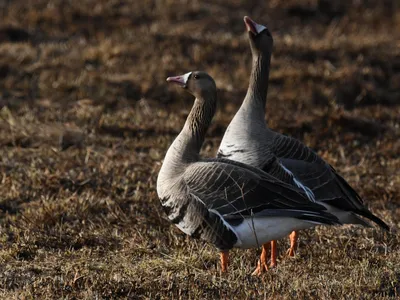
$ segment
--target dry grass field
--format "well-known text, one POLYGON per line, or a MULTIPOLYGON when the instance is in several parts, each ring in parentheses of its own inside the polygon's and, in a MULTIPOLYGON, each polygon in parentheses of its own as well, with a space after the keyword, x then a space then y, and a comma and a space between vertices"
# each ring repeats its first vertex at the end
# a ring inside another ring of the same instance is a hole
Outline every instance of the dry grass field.
POLYGON ((0 298, 5 299, 289 299, 371 299, 400 297, 400 7, 398 0, 361 0, 345 1, 311 0, 293 1, 273 0, 269 1, 113 0, 48 1, 2 0, 0 4, 0 298), (256 264, 260 249, 231 251, 230 273, 221 275, 218 252, 211 246, 188 238, 165 219, 155 189, 156 177, 166 150, 181 128, 193 101, 189 95, 165 82, 166 77, 198 69, 208 71, 215 79, 219 89, 219 109, 203 149, 203 156, 214 156, 226 127, 241 103, 247 88, 251 59, 242 18, 245 14, 269 27, 275 39, 266 118, 273 129, 300 139, 313 148, 337 169, 361 195, 371 210, 390 225, 391 233, 351 226, 328 228, 321 227, 301 233, 299 252, 293 259, 285 256, 289 239, 280 241, 278 267, 261 277, 250 276, 256 264))

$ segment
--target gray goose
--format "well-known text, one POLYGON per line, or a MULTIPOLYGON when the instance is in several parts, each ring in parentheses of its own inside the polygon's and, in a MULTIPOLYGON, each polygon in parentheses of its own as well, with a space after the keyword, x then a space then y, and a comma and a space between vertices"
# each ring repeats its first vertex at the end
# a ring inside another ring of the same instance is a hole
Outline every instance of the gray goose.
POLYGON ((215 82, 206 72, 195 71, 181 76, 168 77, 166 81, 175 83, 183 87, 196 98, 182 130, 168 149, 157 179, 157 192, 163 208, 171 222, 175 224, 180 230, 194 238, 200 238, 213 244, 221 251, 221 268, 224 273, 227 269, 228 251, 234 247, 241 248, 253 248, 274 239, 282 238, 293 230, 308 228, 321 224, 333 225, 338 222, 337 218, 326 212, 324 207, 310 201, 302 190, 288 184, 257 168, 225 159, 202 159, 199 154, 206 132, 215 113, 217 99, 215 82))
MULTIPOLYGON (((264 26, 256 23, 248 17, 243 17, 247 30, 253 61, 248 91, 240 108, 229 125, 223 138, 217 156, 240 162, 263 169, 269 168, 271 156, 278 158, 280 166, 287 172, 280 175, 291 176, 294 184, 304 190, 311 201, 316 201, 327 208, 329 212, 337 216, 342 224, 360 224, 364 226, 371 226, 358 216, 363 216, 373 221, 384 229, 389 230, 388 226, 380 219, 374 215, 365 207, 361 198, 357 193, 336 171, 333 167, 326 162, 312 150, 296 139, 275 132, 268 128, 265 118, 265 110, 268 85, 270 62, 273 43, 273 39, 268 29, 264 26)), ((297 242, 297 234, 294 230, 290 236, 291 246, 288 252, 293 257, 297 242)), ((272 243, 271 265, 276 265, 276 244, 272 243)), ((267 245, 263 245, 261 257, 265 260, 267 245)), ((259 273, 265 270, 255 270, 259 273)))

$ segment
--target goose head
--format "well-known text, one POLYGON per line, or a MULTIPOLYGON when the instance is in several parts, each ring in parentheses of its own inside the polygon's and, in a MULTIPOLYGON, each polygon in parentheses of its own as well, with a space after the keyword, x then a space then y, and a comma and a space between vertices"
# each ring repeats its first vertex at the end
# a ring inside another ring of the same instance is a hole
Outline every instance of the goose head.
POLYGON ((171 82, 176 84, 182 87, 188 91, 192 95, 199 99, 208 99, 207 95, 212 95, 216 93, 216 85, 214 79, 210 75, 203 71, 192 71, 194 72, 189 72, 183 75, 175 76, 166 78, 167 82, 171 82))
POLYGON ((267 27, 263 25, 257 23, 247 16, 245 16, 244 21, 246 28, 248 32, 248 37, 251 49, 253 55, 265 54, 270 55, 272 50, 273 43, 273 39, 271 34, 267 27))

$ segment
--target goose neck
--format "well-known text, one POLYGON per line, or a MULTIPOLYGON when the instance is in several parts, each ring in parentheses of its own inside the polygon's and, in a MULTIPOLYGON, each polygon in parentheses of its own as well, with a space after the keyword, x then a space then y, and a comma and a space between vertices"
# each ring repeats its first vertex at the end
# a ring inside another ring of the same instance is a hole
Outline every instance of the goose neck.
POLYGON ((265 110, 266 100, 268 90, 268 86, 270 63, 270 55, 259 54, 253 56, 252 69, 249 85, 245 101, 252 105, 257 105, 257 109, 265 110))
POLYGON ((196 98, 193 106, 189 114, 182 130, 169 149, 173 152, 173 158, 169 157, 168 152, 167 155, 166 160, 170 158, 176 161, 178 160, 184 163, 198 160, 200 151, 204 141, 206 132, 211 123, 211 122, 216 110, 216 93, 209 93, 209 94, 196 98))

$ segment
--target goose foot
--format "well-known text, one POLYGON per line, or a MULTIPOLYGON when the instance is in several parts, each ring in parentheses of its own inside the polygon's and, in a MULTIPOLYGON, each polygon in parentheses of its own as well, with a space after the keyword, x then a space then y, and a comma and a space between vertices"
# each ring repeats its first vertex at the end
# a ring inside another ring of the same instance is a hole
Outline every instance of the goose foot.
POLYGON ((225 252, 220 252, 220 256, 221 270, 224 273, 226 273, 228 268, 229 258, 229 252, 227 251, 223 251, 225 252))
POLYGON ((259 276, 264 272, 268 271, 267 256, 268 258, 268 249, 270 245, 271 247, 271 262, 270 267, 272 268, 276 267, 277 263, 276 259, 277 253, 276 245, 276 241, 272 241, 269 243, 263 244, 262 248, 262 252, 259 260, 257 266, 256 270, 251 274, 254 275, 259 276))
POLYGON ((293 257, 294 256, 297 249, 297 245, 298 233, 295 231, 293 231, 290 235, 290 247, 287 251, 287 255, 291 257, 293 257))
POLYGON ((259 259, 256 270, 251 274, 254 276, 259 276, 263 274, 264 272, 268 271, 268 265, 264 262, 263 264, 259 259))

